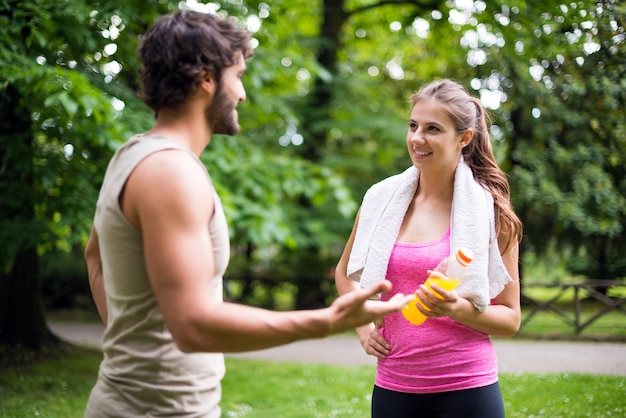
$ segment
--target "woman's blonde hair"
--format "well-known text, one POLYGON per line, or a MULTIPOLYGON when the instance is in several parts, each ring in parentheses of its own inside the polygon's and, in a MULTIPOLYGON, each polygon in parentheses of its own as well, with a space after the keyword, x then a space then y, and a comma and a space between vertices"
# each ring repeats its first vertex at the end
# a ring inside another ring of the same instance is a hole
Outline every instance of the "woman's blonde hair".
POLYGON ((427 84, 410 97, 411 108, 420 100, 435 100, 445 108, 459 133, 465 132, 470 128, 473 132, 473 140, 461 150, 465 161, 470 167, 476 179, 487 187, 493 196, 497 237, 502 231, 507 239, 505 247, 500 250, 504 253, 522 240, 522 224, 514 211, 510 201, 510 190, 508 180, 505 174, 498 165, 492 150, 488 128, 488 116, 479 99, 472 97, 462 85, 451 80, 444 79, 427 84))

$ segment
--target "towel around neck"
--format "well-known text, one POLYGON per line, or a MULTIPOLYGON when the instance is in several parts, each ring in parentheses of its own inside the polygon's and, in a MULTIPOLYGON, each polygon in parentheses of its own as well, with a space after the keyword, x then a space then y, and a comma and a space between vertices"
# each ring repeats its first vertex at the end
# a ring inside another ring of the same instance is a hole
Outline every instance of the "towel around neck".
MULTIPOLYGON (((512 280, 503 263, 495 234, 495 226, 493 197, 486 187, 476 181, 470 168, 461 157, 455 173, 451 220, 451 250, 453 254, 461 245, 474 251, 475 258, 469 266, 465 277, 456 289, 459 295, 470 300, 479 311, 484 311, 492 299, 500 293, 506 284, 512 280)), ((406 212, 415 194, 419 180, 419 170, 412 166, 403 172, 383 180, 370 188, 364 196, 360 211, 355 238, 349 260, 347 272, 349 278, 358 282, 365 288, 385 279, 390 256, 406 212)))

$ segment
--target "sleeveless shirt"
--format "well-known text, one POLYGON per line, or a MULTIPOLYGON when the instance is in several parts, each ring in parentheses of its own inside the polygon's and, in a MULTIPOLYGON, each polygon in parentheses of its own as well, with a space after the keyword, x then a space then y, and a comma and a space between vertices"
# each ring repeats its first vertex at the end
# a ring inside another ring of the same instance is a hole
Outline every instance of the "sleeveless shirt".
MULTIPOLYGON (((184 353, 179 350, 164 322, 151 286, 145 266, 141 232, 129 223, 120 208, 119 197, 130 175, 140 162, 155 152, 176 149, 189 154, 207 171, 196 155, 165 137, 136 135, 118 149, 108 166, 97 203, 94 223, 99 239, 108 312, 108 323, 103 339, 104 358, 101 363, 97 382, 91 393, 85 413, 85 417, 151 417, 164 416, 212 418, 220 416, 221 381, 225 371, 223 353, 184 353)), ((219 197, 213 189, 215 211, 207 226, 211 236, 215 268, 214 276, 205 278, 211 281, 211 298, 216 301, 222 301, 222 277, 227 267, 230 249, 228 228, 219 197)))
MULTIPOLYGON (((411 325, 399 312, 385 316, 380 332, 390 344, 391 351, 387 359, 378 359, 376 385, 385 389, 408 393, 431 393, 442 392, 487 386, 497 381, 497 361, 495 349, 488 335, 465 326, 448 317, 436 318, 429 318, 420 326, 411 325)), ((441 260, 450 254, 450 229, 439 239, 429 242, 416 244, 396 242, 389 261, 386 279, 393 283, 392 291, 383 294, 381 299, 387 300, 397 293, 411 294, 427 279, 427 269, 434 269, 441 260)))

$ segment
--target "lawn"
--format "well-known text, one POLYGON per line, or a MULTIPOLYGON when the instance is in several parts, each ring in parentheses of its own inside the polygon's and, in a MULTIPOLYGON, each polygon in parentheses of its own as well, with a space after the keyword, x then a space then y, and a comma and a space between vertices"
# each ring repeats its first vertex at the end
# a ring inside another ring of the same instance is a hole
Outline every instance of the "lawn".
MULTIPOLYGON (((280 363, 228 358, 227 363, 227 375, 223 383, 223 398, 222 405, 224 418, 247 417, 263 418, 368 417, 372 383, 375 370, 373 366, 355 366, 345 367, 291 363, 280 363)), ((97 350, 73 347, 58 353, 51 353, 37 360, 23 356, 30 364, 8 367, 4 362, 0 376, 0 418, 40 417, 45 418, 82 418, 84 405, 96 377, 101 353, 97 350)), ((562 418, 590 417, 597 418, 626 416, 626 377, 571 374, 502 374, 501 382, 508 418, 528 418, 537 417, 562 418)))

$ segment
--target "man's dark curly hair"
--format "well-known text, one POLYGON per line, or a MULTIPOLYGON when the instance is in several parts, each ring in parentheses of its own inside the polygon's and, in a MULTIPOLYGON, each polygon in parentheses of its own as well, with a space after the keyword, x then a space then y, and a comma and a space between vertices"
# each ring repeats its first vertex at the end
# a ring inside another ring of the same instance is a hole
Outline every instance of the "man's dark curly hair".
POLYGON ((252 56, 249 32, 240 28, 231 20, 216 15, 186 10, 181 10, 162 17, 142 36, 138 54, 141 64, 139 71, 141 86, 140 96, 148 106, 156 112, 161 109, 180 105, 186 101, 190 94, 196 90, 208 72, 219 82, 223 70, 235 63, 234 58, 236 53, 241 51, 245 60, 252 56))

